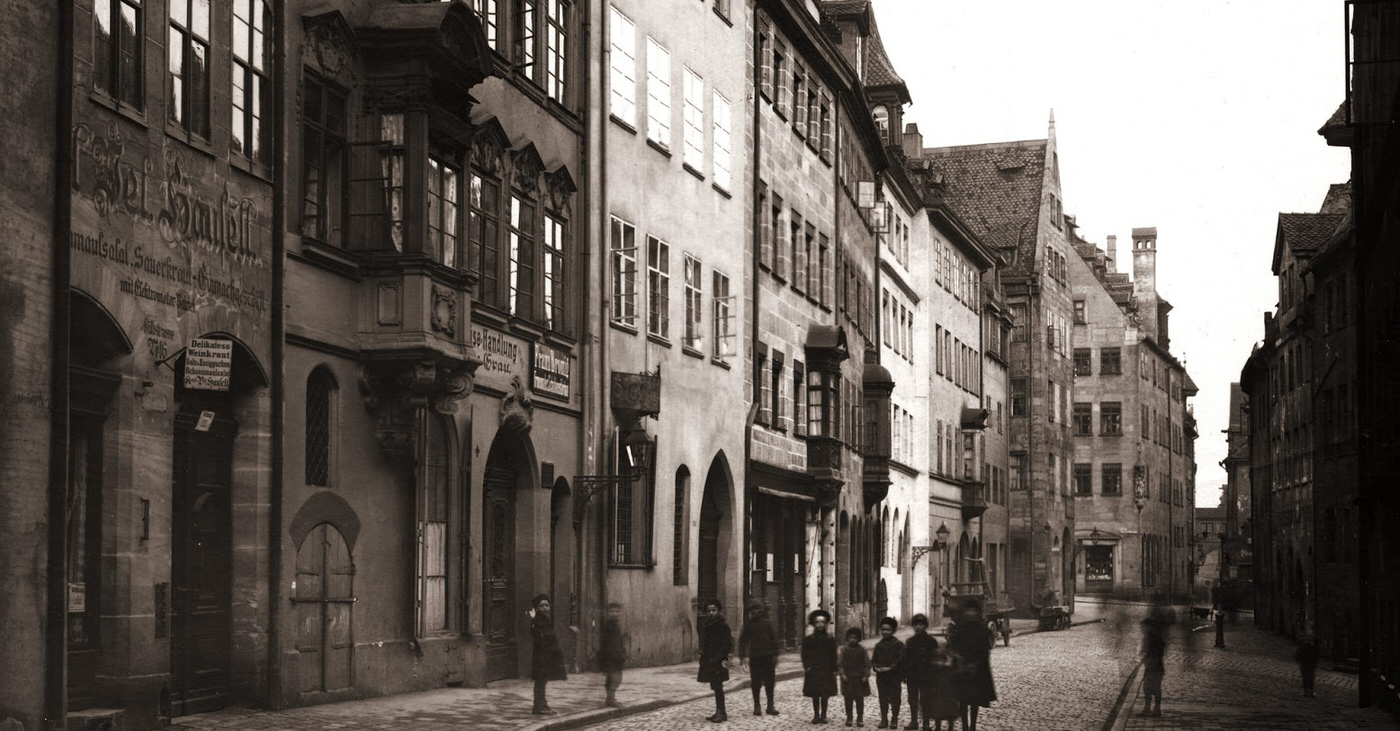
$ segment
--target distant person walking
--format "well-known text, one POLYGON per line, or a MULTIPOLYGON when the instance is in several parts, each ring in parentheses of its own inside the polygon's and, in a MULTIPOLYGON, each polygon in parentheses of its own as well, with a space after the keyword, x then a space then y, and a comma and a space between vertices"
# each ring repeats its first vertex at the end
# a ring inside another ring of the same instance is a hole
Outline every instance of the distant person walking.
POLYGON ((716 711, 706 719, 717 723, 727 721, 725 702, 724 682, 729 680, 728 659, 733 647, 733 635, 722 614, 722 606, 718 599, 707 599, 704 605, 705 614, 700 620, 700 651, 698 681, 709 684, 714 694, 716 711))
POLYGON ((959 668, 954 678, 954 690, 958 701, 964 731, 976 731, 979 708, 988 707, 997 697, 990 666, 990 650, 996 636, 988 627, 980 607, 970 604, 957 616, 948 636, 948 649, 958 660, 959 668))
POLYGON ((813 631, 802 640, 801 659, 804 671, 803 695, 811 699, 814 714, 811 723, 816 724, 826 724, 829 698, 837 693, 837 677, 839 670, 836 639, 827 631, 832 616, 825 610, 817 609, 808 614, 808 621, 813 631))
POLYGON ((910 712, 910 721, 904 728, 908 731, 917 731, 922 713, 921 708, 923 697, 931 693, 931 687, 935 655, 938 651, 938 643, 928 632, 928 618, 923 613, 913 615, 910 623, 914 633, 905 643, 903 672, 907 685, 907 695, 910 712))
POLYGON ((532 651, 532 676, 534 683, 534 705, 531 713, 538 715, 555 713, 548 705, 546 698, 546 683, 551 680, 565 680, 567 676, 562 653, 554 625, 550 597, 546 594, 540 594, 532 599, 531 634, 533 642, 532 651))
POLYGON ((901 689, 905 647, 903 642, 894 636, 899 623, 893 617, 885 617, 880 622, 880 633, 882 638, 875 646, 872 657, 872 664, 875 674, 881 717, 878 729, 898 728, 901 703, 901 689))
POLYGON ((935 642, 930 679, 921 690, 922 731, 941 731, 943 722, 948 721, 948 730, 952 731, 954 725, 960 714, 960 709, 954 685, 955 676, 958 669, 958 660, 946 648, 937 646, 935 642))
POLYGON ((616 693, 622 680, 622 673, 626 658, 626 651, 623 633, 620 625, 621 607, 619 603, 613 602, 608 605, 607 616, 602 627, 600 648, 598 655, 599 665, 605 676, 606 706, 616 708, 621 707, 621 703, 616 700, 616 693))
POLYGON ((1309 637, 1305 637, 1301 646, 1294 652, 1294 659, 1298 662, 1303 688, 1304 697, 1314 697, 1314 691, 1315 671, 1318 658, 1318 651, 1313 640, 1309 637))
POLYGON ((863 728, 864 699, 870 695, 869 679, 871 672, 871 664, 868 652, 861 644, 862 634, 859 628, 854 626, 847 629, 845 636, 846 643, 840 650, 841 688, 845 709, 845 726, 851 726, 853 705, 855 712, 855 726, 863 728))
POLYGON ((1225 624, 1226 614, 1217 602, 1212 609, 1212 616, 1215 626, 1215 647, 1225 649, 1225 624))
POLYGON ((766 693, 766 712, 770 715, 780 715, 774 704, 774 693, 776 678, 776 665, 781 646, 775 625, 769 617, 766 604, 759 599, 751 599, 748 604, 747 618, 738 638, 738 650, 741 666, 750 673, 754 715, 762 715, 764 710, 760 703, 760 693, 766 693))
POLYGON ((1144 696, 1145 705, 1140 715, 1161 716, 1162 684, 1165 669, 1164 662, 1166 643, 1166 632, 1173 622, 1169 610, 1161 607, 1154 607, 1143 622, 1143 639, 1142 643, 1143 671, 1142 691, 1144 696))

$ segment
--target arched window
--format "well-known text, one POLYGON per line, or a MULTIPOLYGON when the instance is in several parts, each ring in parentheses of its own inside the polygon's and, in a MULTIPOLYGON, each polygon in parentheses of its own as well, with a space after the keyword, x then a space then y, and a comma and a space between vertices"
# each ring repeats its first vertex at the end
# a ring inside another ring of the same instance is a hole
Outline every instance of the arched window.
POLYGON ((332 454, 335 399, 337 384, 331 372, 323 366, 312 371, 307 381, 305 404, 305 484, 326 487, 330 486, 332 454))
POLYGON ((884 105, 880 105, 873 108, 872 113, 875 124, 880 137, 884 143, 888 144, 890 139, 890 117, 888 109, 884 105))

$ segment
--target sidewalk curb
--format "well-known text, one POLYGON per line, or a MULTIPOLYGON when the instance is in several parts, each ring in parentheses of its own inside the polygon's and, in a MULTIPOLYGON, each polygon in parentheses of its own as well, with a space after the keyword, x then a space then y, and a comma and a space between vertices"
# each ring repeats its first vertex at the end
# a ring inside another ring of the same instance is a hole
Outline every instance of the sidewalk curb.
MULTIPOLYGON (((580 727, 691 702, 712 698, 712 692, 708 691, 667 699, 656 699, 630 704, 620 708, 612 708, 604 707, 575 712, 519 727, 518 731, 566 731, 580 727)), ((802 677, 803 672, 800 668, 777 672, 774 679, 779 682, 802 677)), ((748 679, 741 679, 725 687, 726 694, 750 688, 752 682, 748 679)))
POLYGON ((1131 713, 1132 704, 1129 704, 1125 712, 1125 702, 1135 701, 1136 695, 1133 691, 1137 676, 1142 667, 1142 663, 1140 660, 1134 667, 1125 681, 1121 689, 1117 700, 1103 726, 1101 731, 1122 731, 1126 726, 1131 713))

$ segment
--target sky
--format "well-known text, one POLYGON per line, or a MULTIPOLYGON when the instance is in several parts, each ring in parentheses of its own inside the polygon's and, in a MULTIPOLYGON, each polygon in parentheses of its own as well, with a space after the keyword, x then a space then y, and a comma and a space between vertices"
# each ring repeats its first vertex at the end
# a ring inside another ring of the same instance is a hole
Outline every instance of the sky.
POLYGON ((1081 236, 1103 247, 1109 234, 1119 238, 1119 271, 1132 271, 1125 254, 1133 227, 1155 226, 1158 230, 1157 289, 1171 305, 1170 346, 1200 388, 1193 405, 1198 424, 1196 505, 1214 507, 1220 499, 1230 386, 1263 333, 1263 312, 1273 310, 1278 296, 1270 266, 1279 212, 1317 212, 1330 184, 1348 181, 1349 157, 1345 148, 1330 148, 1316 132, 1341 103, 1344 93, 1343 3, 1339 0, 1064 0, 872 0, 883 42, 914 101, 905 111, 905 122, 917 122, 927 147, 1045 138, 1052 108, 1055 118, 1065 213, 1076 216, 1081 236))

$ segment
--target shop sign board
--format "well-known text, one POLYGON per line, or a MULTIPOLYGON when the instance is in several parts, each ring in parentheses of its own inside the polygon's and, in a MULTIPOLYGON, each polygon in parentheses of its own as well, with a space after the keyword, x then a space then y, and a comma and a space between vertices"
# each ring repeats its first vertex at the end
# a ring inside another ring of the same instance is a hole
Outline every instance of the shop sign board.
POLYGON ((531 386, 533 392, 540 395, 566 401, 570 398, 572 360, 568 351, 536 342, 533 346, 533 374, 531 386))
POLYGON ((185 353, 184 377, 183 388, 222 391, 229 391, 232 360, 232 341, 212 338, 197 338, 192 339, 185 353))

